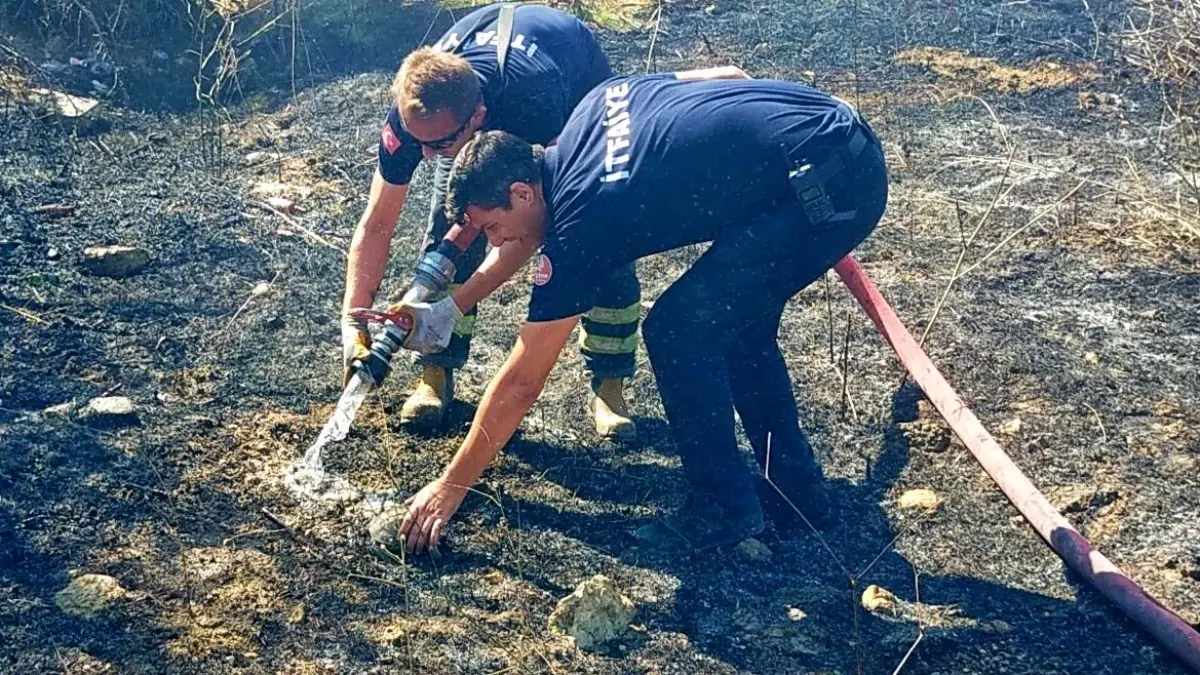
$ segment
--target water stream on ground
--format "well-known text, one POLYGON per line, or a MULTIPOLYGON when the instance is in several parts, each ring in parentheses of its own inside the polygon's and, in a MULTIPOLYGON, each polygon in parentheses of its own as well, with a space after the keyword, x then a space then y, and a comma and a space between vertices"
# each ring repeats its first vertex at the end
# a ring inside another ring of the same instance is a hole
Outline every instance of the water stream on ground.
POLYGON ((294 462, 285 469, 284 484, 289 493, 303 504, 310 505, 324 504, 329 506, 346 505, 360 501, 363 497, 362 493, 345 479, 327 472, 324 467, 322 453, 328 444, 345 438, 359 409, 370 391, 372 383, 365 373, 359 372, 354 376, 341 395, 334 413, 322 429, 318 437, 301 458, 294 462))

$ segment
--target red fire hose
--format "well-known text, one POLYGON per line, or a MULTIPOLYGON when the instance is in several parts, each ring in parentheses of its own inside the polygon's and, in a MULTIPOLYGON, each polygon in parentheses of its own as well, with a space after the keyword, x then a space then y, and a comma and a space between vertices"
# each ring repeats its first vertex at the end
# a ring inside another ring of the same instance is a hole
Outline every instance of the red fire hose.
POLYGON ((1013 504, 1064 561, 1170 651, 1200 673, 1200 634, 1181 618, 1150 596, 1088 542, 1049 502, 1012 461, 936 368, 853 257, 847 256, 835 266, 836 271, 896 353, 917 384, 1013 504))

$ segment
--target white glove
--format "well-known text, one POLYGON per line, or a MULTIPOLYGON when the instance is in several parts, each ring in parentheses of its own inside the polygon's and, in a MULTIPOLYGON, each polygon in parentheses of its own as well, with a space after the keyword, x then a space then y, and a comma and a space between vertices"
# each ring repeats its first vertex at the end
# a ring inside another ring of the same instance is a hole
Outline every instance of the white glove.
POLYGON ((401 303, 412 314, 414 325, 403 347, 422 354, 431 354, 445 349, 449 343, 455 324, 463 315, 451 296, 447 296, 436 303, 401 303))

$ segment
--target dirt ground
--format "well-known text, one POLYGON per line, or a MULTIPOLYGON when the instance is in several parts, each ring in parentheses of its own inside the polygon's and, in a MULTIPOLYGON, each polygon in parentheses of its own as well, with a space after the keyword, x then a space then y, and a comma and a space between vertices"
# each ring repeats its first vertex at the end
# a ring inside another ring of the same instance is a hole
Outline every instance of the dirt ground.
MULTIPOLYGON (((110 111, 111 129, 87 136, 7 110, 0 147, 0 670, 6 673, 894 673, 905 673, 1172 674, 1187 670, 1067 570, 903 379, 901 366, 835 276, 797 295, 780 332, 805 421, 833 486, 840 519, 820 536, 760 537, 770 553, 652 556, 631 547, 630 531, 680 501, 682 481, 644 352, 631 397, 641 436, 630 446, 601 445, 590 430, 577 351, 569 349, 522 430, 455 518, 442 559, 392 560, 373 551, 359 510, 306 511, 283 490, 281 471, 314 440, 340 392, 338 312, 348 240, 365 200, 390 72, 369 72, 232 112, 218 134, 193 116, 110 111), (577 650, 545 626, 557 600, 597 572, 610 576, 638 610, 628 633, 596 651, 577 650), (55 594, 84 573, 110 575, 126 590, 109 608, 87 619, 63 612, 55 594), (147 270, 128 278, 94 277, 80 264, 85 246, 144 246, 153 258, 147 270), (132 398, 137 418, 110 425, 45 409, 107 394, 132 398), (942 502, 930 513, 900 508, 899 496, 916 487, 934 491, 942 502), (305 210, 287 218, 262 207, 273 184, 305 210), (895 601, 861 602, 871 583, 893 593, 895 601), (77 206, 69 215, 36 212, 55 203, 77 206)), ((1100 550, 1190 623, 1200 622, 1200 239, 1195 166, 1168 164, 1156 149, 1163 127, 1154 90, 1108 66, 1107 36, 1120 28, 1119 8, 1091 13, 1085 3, 691 1, 665 2, 658 28, 602 35, 620 71, 738 64, 753 76, 812 80, 860 106, 885 141, 893 182, 886 220, 856 255, 925 347, 1015 461, 1100 550), (927 325, 953 277, 935 325, 927 325)), ((329 448, 326 465, 364 489, 410 494, 435 476, 460 441, 482 389, 509 349, 525 306, 528 285, 514 281, 483 305, 471 363, 461 376, 452 429, 436 439, 410 435, 394 421, 414 369, 403 363, 364 408, 348 439, 329 448)), ((417 191, 397 232, 387 290, 403 288, 419 243, 424 190, 417 191)), ((641 262, 644 302, 652 302, 698 252, 682 250, 641 262)))

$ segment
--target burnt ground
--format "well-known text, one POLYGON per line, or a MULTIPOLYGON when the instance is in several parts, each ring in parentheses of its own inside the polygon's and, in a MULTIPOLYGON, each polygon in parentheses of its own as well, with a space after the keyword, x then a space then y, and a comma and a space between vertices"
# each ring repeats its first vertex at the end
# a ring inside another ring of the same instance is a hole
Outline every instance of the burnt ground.
MULTIPOLYGON (((458 514, 442 560, 391 561, 372 552, 359 512, 305 512, 281 487, 281 470, 315 438, 339 393, 338 319, 346 246, 363 205, 390 72, 374 72, 315 86, 291 100, 232 110, 219 139, 191 116, 111 111, 112 129, 85 137, 9 112, 0 145, 0 567, 0 672, 214 673, 509 672, 670 673, 893 673, 923 627, 925 636, 901 669, 907 673, 1184 673, 1185 669, 1063 567, 938 419, 902 383, 902 368, 835 277, 796 296, 781 332, 803 414, 835 491, 841 518, 821 536, 761 537, 773 556, 755 561, 735 551, 653 558, 628 546, 631 529, 681 500, 681 480, 645 357, 631 397, 642 427, 638 444, 602 446, 591 435, 577 353, 566 353, 526 425, 458 514), (596 572, 609 575, 639 608, 630 632, 597 652, 577 652, 545 628, 555 602, 596 572), (54 594, 84 572, 112 575, 131 593, 116 607, 89 620, 58 609, 54 594), (134 244, 152 252, 151 267, 126 280, 90 276, 79 265, 84 246, 134 244), (106 427, 42 410, 107 393, 131 397, 138 407, 137 424, 106 427), (259 182, 285 183, 304 210, 291 223, 256 205, 259 182), (868 583, 929 606, 918 613, 865 609, 858 598, 868 583), (899 509, 896 498, 911 488, 933 489, 943 505, 924 517, 899 509), (57 217, 30 211, 49 202, 75 204, 75 213, 57 217), (852 590, 841 568, 866 573, 852 590)), ((885 140, 894 183, 886 221, 856 255, 914 334, 921 336, 952 276, 958 276, 926 340, 928 352, 1014 459, 1101 551, 1191 623, 1200 622, 1200 361, 1200 257, 1193 166, 1169 165, 1154 147, 1162 125, 1155 92, 1110 66, 1107 33, 1120 27, 1118 9, 1091 16, 1083 3, 804 3, 749 1, 665 4, 661 30, 603 34, 616 62, 625 71, 656 69, 738 63, 755 77, 812 78, 860 105, 885 140)), ((504 357, 524 308, 526 285, 514 282, 481 307, 481 328, 450 433, 432 440, 397 429, 393 418, 406 393, 406 365, 368 402, 349 437, 329 450, 327 464, 362 487, 412 493, 433 477, 456 448, 487 379, 504 357)), ((398 230, 389 289, 400 290, 415 256, 423 201, 418 193, 398 230)), ((645 301, 650 302, 698 252, 681 251, 642 262, 645 301)))

